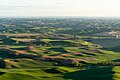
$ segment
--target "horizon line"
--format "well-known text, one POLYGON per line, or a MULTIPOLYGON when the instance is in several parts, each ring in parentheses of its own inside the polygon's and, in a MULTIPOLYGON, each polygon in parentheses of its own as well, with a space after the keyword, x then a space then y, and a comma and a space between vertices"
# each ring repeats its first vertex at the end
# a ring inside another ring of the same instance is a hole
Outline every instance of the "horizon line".
POLYGON ((108 18, 106 17, 110 18, 108 17, 112 18, 116 17, 114 18, 118 17, 116 18, 120 17, 120 16, 0 16, 0 18, 30 18, 43 17, 94 17, 92 18, 97 17, 99 17, 108 18))

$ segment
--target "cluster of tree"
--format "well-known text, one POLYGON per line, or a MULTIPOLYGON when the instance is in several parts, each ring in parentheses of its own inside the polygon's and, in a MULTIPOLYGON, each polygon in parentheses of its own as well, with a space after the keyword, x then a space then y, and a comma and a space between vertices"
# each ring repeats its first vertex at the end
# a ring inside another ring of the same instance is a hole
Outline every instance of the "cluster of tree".
POLYGON ((96 63, 95 63, 91 65, 100 66, 111 66, 109 65, 114 66, 120 66, 120 62, 107 61, 103 61, 96 63))
POLYGON ((100 61, 102 62, 94 63, 86 63, 74 62, 72 65, 76 67, 89 68, 93 66, 120 66, 120 62, 107 61, 100 61))

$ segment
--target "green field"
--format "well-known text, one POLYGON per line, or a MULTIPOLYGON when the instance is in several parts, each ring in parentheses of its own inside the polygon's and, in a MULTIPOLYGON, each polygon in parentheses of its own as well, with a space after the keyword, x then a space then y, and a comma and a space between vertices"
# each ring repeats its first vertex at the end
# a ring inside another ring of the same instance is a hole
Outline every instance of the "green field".
POLYGON ((0 77, 1 80, 16 80, 16 78, 18 78, 17 80, 24 80, 28 79, 33 80, 56 80, 54 79, 59 80, 89 80, 87 79, 94 80, 119 80, 120 76, 120 70, 119 72, 120 67, 95 67, 88 70, 81 70, 77 68, 60 67, 59 67, 55 68, 43 68, 27 69, 0 69, 1 76, 0 77))
MULTIPOLYGON (((88 17, 90 18, 84 17, 67 17, 65 18, 61 16, 62 17, 50 17, 18 18, 6 17, 8 18, 0 18, 0 80, 120 80, 120 26, 120 19, 118 18, 96 18, 88 17)), ((15 7, 14 5, 12 8, 15 7)))

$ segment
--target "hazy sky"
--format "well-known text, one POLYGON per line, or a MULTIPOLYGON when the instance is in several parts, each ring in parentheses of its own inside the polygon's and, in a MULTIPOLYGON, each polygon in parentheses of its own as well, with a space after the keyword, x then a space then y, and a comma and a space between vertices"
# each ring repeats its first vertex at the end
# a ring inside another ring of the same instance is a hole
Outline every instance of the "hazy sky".
POLYGON ((120 0, 0 0, 0 16, 120 16, 120 0))

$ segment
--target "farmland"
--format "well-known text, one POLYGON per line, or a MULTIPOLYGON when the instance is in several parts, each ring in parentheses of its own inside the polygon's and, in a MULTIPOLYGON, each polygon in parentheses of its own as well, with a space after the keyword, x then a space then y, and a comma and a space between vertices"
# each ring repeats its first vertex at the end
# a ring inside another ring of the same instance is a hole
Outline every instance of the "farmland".
POLYGON ((119 19, 111 18, 55 18, 51 17, 53 18, 4 18, 0 19, 0 27, 1 25, 0 32, 0 80, 17 80, 24 80, 28 79, 33 80, 84 80, 92 79, 90 80, 119 80, 120 76, 119 72, 120 66, 120 47, 119 49, 120 43, 120 39, 118 35, 114 34, 108 34, 111 33, 115 33, 120 31, 120 26, 119 19))

